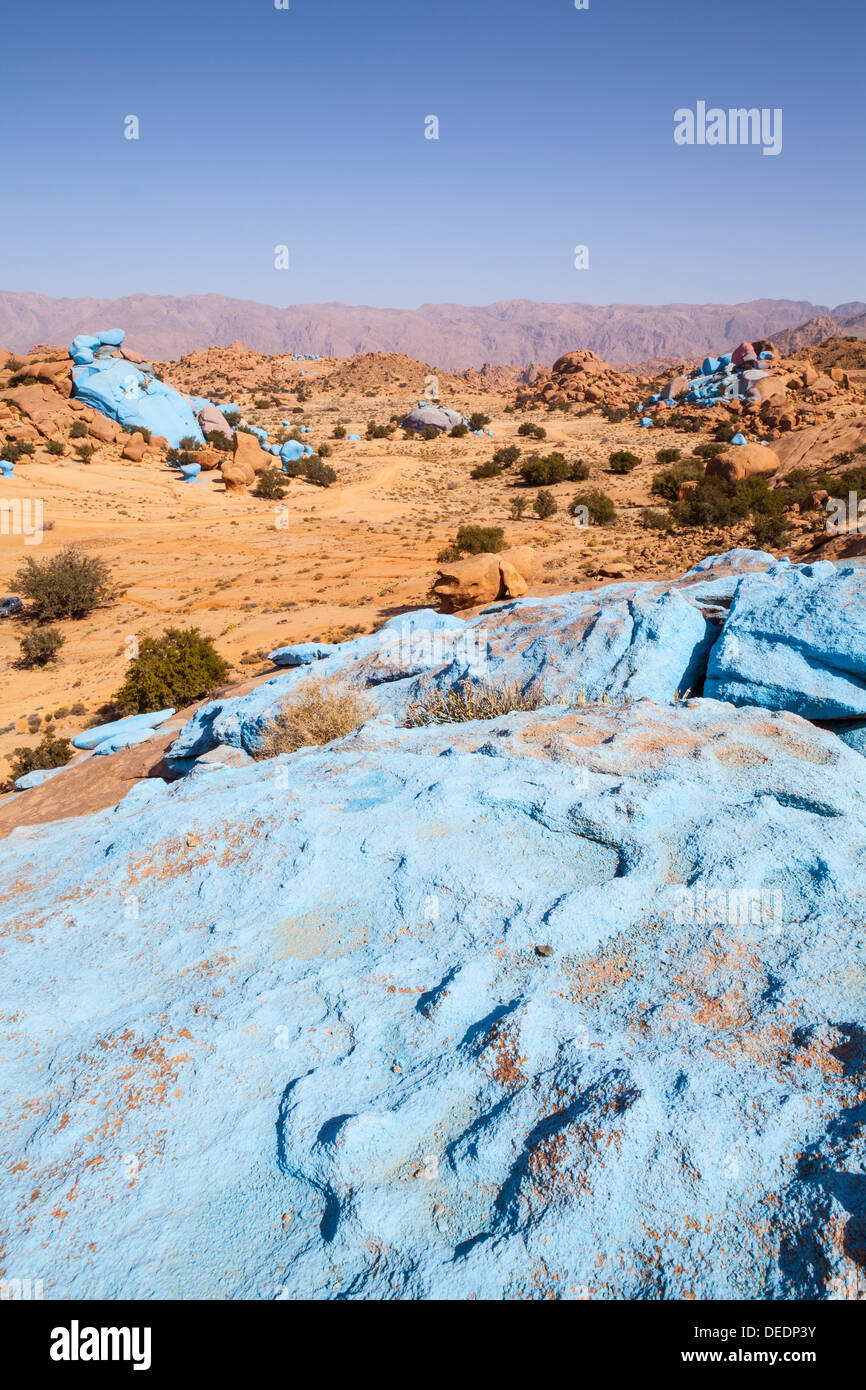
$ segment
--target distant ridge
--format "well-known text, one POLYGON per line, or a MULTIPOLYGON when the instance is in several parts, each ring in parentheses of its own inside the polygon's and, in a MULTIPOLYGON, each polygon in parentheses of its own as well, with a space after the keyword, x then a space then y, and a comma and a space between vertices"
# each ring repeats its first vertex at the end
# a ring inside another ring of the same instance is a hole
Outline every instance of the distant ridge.
POLYGON ((125 327, 131 346, 155 359, 173 359, 193 349, 239 341, 265 354, 298 351, 343 357, 370 351, 402 353, 447 370, 459 371, 488 364, 551 364, 562 352, 587 347, 615 365, 663 357, 699 358, 710 350, 722 351, 745 338, 773 336, 819 317, 849 318, 866 313, 866 304, 852 302, 835 309, 805 301, 763 299, 732 305, 623 305, 553 304, 518 299, 479 307, 428 303, 410 311, 331 303, 280 308, 216 294, 190 295, 182 298, 136 294, 120 299, 56 299, 37 293, 0 291, 0 346, 20 353, 37 343, 67 344, 76 333, 114 326, 125 327))

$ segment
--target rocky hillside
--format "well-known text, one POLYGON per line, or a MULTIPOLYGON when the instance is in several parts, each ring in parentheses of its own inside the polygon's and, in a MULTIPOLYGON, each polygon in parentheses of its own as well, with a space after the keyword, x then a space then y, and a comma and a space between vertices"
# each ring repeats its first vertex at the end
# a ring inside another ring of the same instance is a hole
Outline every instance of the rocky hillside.
MULTIPOLYGON (((174 359, 206 342, 224 346, 238 339, 262 353, 306 352, 339 358, 370 351, 401 353, 455 372, 487 363, 548 364, 575 347, 587 348, 616 365, 663 357, 703 357, 709 349, 723 350, 746 338, 773 336, 818 315, 837 315, 837 310, 803 301, 763 299, 734 305, 630 305, 546 304, 520 300, 482 306, 427 304, 411 311, 339 304, 297 305, 284 309, 213 294, 172 297, 137 294, 121 299, 53 299, 37 293, 0 292, 0 345, 21 353, 35 342, 68 342, 84 323, 122 323, 141 351, 151 358, 174 359)), ((847 317, 866 311, 866 305, 848 304, 847 317)))
POLYGON ((7 1097, 1 1181, 9 1265, 46 1271, 45 1297, 805 1299, 863 1297, 863 1096, 866 1073, 862 864, 866 850, 862 749, 866 709, 865 571, 851 565, 792 566, 752 551, 706 560, 681 581, 519 601, 467 623, 421 611, 335 649, 280 651, 289 668, 249 695, 203 708, 171 749, 178 781, 142 780, 112 810, 19 831, 3 847, 4 988, 16 1011, 0 1064, 7 1097), (301 691, 314 669, 364 685, 373 704, 365 725, 335 744, 260 758, 271 713, 301 691), (486 720, 438 726, 416 716, 428 682, 445 691, 469 669, 524 688, 543 674, 548 704, 486 720))

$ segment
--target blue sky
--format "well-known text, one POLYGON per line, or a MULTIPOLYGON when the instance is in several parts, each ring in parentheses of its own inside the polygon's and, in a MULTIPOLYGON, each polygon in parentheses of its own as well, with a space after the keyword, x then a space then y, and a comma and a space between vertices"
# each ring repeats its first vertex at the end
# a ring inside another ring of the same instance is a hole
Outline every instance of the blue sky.
POLYGON ((802 298, 825 304, 865 298, 862 245, 866 214, 862 80, 866 9, 860 0, 757 0, 749 6, 642 0, 590 0, 586 12, 563 0, 295 0, 282 12, 268 0, 64 4, 8 7, 3 26, 3 214, 0 218, 0 287, 63 296, 217 292, 279 305, 330 300, 407 307, 434 300, 478 304, 513 298, 594 302, 736 301, 762 297, 802 298), (673 139, 675 109, 710 105, 783 108, 783 150, 773 159, 754 147, 677 147, 673 139), (589 271, 574 270, 573 247, 589 246, 589 271), (291 269, 275 270, 273 248, 289 245, 291 269), (140 140, 123 139, 124 117, 140 118, 140 140), (423 138, 427 115, 440 118, 440 140, 423 138))

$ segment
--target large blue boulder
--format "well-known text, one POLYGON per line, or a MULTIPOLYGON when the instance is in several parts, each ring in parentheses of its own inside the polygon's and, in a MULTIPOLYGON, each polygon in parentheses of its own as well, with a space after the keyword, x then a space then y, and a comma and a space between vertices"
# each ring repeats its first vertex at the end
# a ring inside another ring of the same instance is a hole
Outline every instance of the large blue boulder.
POLYGON ((124 426, 147 429, 154 435, 163 436, 171 446, 177 446, 186 436, 203 443, 204 437, 194 410, 188 399, 169 385, 123 359, 114 358, 73 368, 73 394, 83 402, 124 426))
POLYGON ((709 656, 705 695, 737 704, 758 705, 768 709, 792 711, 810 719, 838 719, 866 714, 866 569, 826 562, 796 567, 780 563, 764 574, 755 573, 739 580, 722 634, 709 656))

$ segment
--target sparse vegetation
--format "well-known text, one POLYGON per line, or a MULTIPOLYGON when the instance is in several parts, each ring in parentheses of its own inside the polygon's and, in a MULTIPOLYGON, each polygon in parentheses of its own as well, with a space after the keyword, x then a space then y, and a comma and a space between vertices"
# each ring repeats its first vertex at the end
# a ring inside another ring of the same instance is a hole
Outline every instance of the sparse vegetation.
POLYGON ((19 592, 32 603, 34 617, 41 623, 66 618, 80 619, 113 597, 109 568, 102 559, 88 555, 75 545, 66 547, 52 558, 40 563, 31 556, 27 557, 15 575, 14 583, 19 592))
POLYGON ((511 506, 511 519, 520 521, 523 517, 529 505, 529 499, 524 495, 517 495, 512 499, 511 506))
POLYGON ((524 437, 531 437, 541 441, 547 437, 547 433, 544 427, 530 422, 523 422, 518 429, 518 435, 524 437))
POLYGON ((258 475, 257 485, 253 491, 253 496, 266 500, 280 500, 286 495, 285 476, 280 469, 271 468, 258 475))
POLYGON ((469 429, 474 432, 484 428, 490 424, 490 417, 482 412, 473 412, 469 418, 469 429))
POLYGON ((87 424, 82 420, 75 420, 72 424, 69 431, 70 438, 74 439, 79 438, 83 438, 87 436, 87 424))
POLYGON ((70 760, 73 754, 72 746, 69 740, 57 737, 52 729, 48 729, 39 744, 34 748, 20 747, 13 749, 10 773, 12 782, 32 771, 50 769, 65 766, 70 760))
POLYGON ((520 469, 520 475, 527 486, 536 487, 555 484, 566 481, 576 482, 585 480, 589 475, 589 468, 582 459, 568 461, 562 453, 554 452, 546 456, 533 455, 526 459, 520 469))
POLYGON ((143 637, 140 642, 138 654, 129 664, 126 680, 111 703, 119 715, 143 713, 170 707, 180 708, 208 695, 228 677, 229 667, 216 650, 211 638, 202 635, 197 628, 182 629, 168 628, 159 638, 143 637))
POLYGON ((312 680, 299 688, 284 704, 264 733, 257 757, 263 759, 294 752, 303 747, 324 745, 352 733, 375 714, 375 706, 370 696, 355 688, 337 683, 312 680))
POLYGON ((491 460, 480 465, 471 470, 470 475, 471 479, 483 479, 502 476, 502 469, 496 463, 491 460))
POLYGON ((537 495, 533 503, 533 509, 538 517, 543 520, 553 516, 558 510, 558 506, 554 497, 548 490, 540 490, 537 495))
POLYGON ((491 719, 510 713, 537 710, 547 703, 544 686, 539 683, 524 691, 516 682, 469 681, 465 680, 443 691, 427 681, 420 686, 418 698, 409 705, 404 722, 406 727, 449 724, 491 719))
POLYGON ((578 508, 586 508, 591 522, 597 525, 604 525, 612 523, 616 517, 616 509, 612 499, 599 489, 593 489, 577 495, 574 499, 569 510, 573 516, 578 508))
POLYGON ((681 451, 675 447, 665 447, 658 450, 655 457, 658 464, 672 464, 680 461, 681 457, 681 451))
POLYGON ((639 465, 640 459, 637 455, 627 450, 619 450, 611 453, 609 457, 609 470, 616 474, 627 474, 639 465))
POLYGON ((22 638, 19 643, 21 651, 19 665, 25 668, 43 667, 56 659, 65 639, 58 629, 37 627, 22 638))

